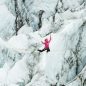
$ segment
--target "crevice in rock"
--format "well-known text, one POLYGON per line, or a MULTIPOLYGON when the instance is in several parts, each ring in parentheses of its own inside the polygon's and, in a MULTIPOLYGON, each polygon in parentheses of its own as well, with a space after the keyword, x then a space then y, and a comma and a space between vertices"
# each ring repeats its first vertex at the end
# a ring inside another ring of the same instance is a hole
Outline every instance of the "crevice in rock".
POLYGON ((79 68, 78 70, 79 66, 79 61, 81 61, 79 58, 79 54, 81 50, 81 46, 82 38, 83 28, 86 23, 85 21, 80 28, 81 28, 79 31, 79 39, 76 46, 75 51, 73 51, 73 53, 76 59, 76 76, 79 72, 79 68))
POLYGON ((38 15, 39 19, 38 28, 40 29, 42 26, 42 16, 44 12, 44 10, 40 10, 38 15))
POLYGON ((24 25, 23 22, 22 18, 21 13, 18 8, 18 1, 16 0, 14 0, 15 4, 15 17, 16 15, 15 23, 16 35, 17 35, 18 30, 24 25))
POLYGON ((23 3, 25 3, 25 0, 22 0, 23 3))

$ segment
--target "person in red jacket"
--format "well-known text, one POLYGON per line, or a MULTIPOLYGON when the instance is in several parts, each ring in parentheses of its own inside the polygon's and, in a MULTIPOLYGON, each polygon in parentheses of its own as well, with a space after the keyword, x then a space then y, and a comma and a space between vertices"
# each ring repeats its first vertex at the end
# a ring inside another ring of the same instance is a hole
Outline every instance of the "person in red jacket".
POLYGON ((51 36, 50 34, 50 38, 49 41, 47 37, 44 42, 41 43, 44 44, 44 49, 40 50, 37 51, 42 52, 46 50, 47 50, 48 53, 50 50, 49 45, 51 41, 51 36))

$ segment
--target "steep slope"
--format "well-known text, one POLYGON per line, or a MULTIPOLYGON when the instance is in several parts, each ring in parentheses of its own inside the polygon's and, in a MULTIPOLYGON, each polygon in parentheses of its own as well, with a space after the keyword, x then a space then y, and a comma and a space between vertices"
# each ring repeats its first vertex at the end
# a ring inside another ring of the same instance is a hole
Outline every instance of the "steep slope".
MULTIPOLYGON (((48 86, 49 85, 61 84, 65 84, 67 82, 71 80, 80 72, 86 63, 84 59, 86 59, 84 58, 86 57, 82 55, 82 49, 84 53, 83 53, 85 56, 85 52, 83 49, 82 45, 85 41, 82 35, 84 35, 85 38, 85 36, 84 32, 86 31, 84 28, 85 28, 84 25, 85 24, 83 20, 82 19, 78 19, 76 20, 72 20, 71 22, 71 20, 67 23, 66 21, 66 23, 63 30, 62 30, 58 33, 52 35, 52 39, 51 46, 50 45, 51 52, 47 53, 43 53, 42 58, 43 58, 41 62, 37 65, 39 71, 36 73, 31 82, 27 85, 25 86, 33 86, 35 85, 40 86, 44 85, 44 84, 48 86), (79 46, 80 50, 78 48, 79 46), (84 62, 85 64, 83 64, 84 62), (41 68, 42 67, 44 68, 41 68)), ((85 44, 84 47, 86 46, 85 44)))
POLYGON ((44 18, 45 19, 48 21, 51 16, 54 23, 55 19, 55 14, 58 13, 63 13, 68 10, 71 10, 69 11, 74 12, 85 8, 86 7, 85 3, 86 5, 86 1, 82 0, 75 0, 77 1, 73 0, 72 1, 70 0, 48 0, 50 1, 42 0, 28 0, 30 1, 26 0, 14 0, 16 1, 12 0, 9 0, 8 2, 5 0, 5 2, 8 8, 12 13, 14 16, 15 14, 16 20, 16 27, 18 27, 17 29, 19 30, 24 24, 28 24, 29 26, 33 28, 34 31, 39 30, 43 25, 44 18))
POLYGON ((73 80, 66 84, 66 86, 73 86, 71 85, 76 86, 85 86, 86 84, 86 65, 83 69, 73 80))
POLYGON ((13 16, 7 8, 6 5, 2 4, 0 6, 0 37, 1 37, 6 40, 7 40, 11 37, 12 37, 14 33, 15 35, 15 27, 14 29, 15 21, 15 16, 13 16))

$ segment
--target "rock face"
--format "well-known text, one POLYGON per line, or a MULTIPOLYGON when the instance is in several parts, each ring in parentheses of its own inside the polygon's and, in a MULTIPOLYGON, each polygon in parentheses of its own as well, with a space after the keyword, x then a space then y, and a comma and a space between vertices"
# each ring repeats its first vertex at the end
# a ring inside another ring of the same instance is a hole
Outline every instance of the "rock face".
POLYGON ((0 3, 0 86, 65 86, 85 86, 86 84, 85 69, 86 71, 86 1, 84 0, 47 0, 1 0, 0 3), (45 37, 49 39, 50 34, 51 35, 50 50, 49 54, 45 51, 41 53, 40 53, 36 50, 44 48, 40 41, 44 41, 45 37))
POLYGON ((0 37, 5 38, 3 39, 7 40, 11 37, 12 37, 14 33, 15 35, 15 30, 14 26, 15 22, 15 15, 14 17, 8 9, 7 6, 2 4, 1 6, 0 4, 0 37))
POLYGON ((42 26, 43 19, 49 19, 51 15, 53 19, 53 22, 55 18, 55 14, 58 13, 62 13, 69 9, 70 11, 74 11, 82 9, 85 5, 85 1, 81 0, 72 1, 68 0, 52 0, 48 1, 42 0, 28 0, 30 1, 26 0, 22 1, 24 0, 10 0, 7 2, 6 3, 9 9, 16 17, 16 27, 17 31, 25 24, 31 25, 29 26, 34 28, 32 29, 35 31, 41 28, 42 26))

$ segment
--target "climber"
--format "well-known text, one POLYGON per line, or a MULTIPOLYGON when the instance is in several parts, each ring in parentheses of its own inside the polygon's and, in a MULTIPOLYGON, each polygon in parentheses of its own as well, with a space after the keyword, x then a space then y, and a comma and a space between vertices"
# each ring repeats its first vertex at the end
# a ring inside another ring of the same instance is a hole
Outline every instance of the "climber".
POLYGON ((50 50, 49 45, 51 41, 51 36, 50 34, 50 38, 49 41, 47 37, 44 42, 41 43, 44 44, 44 49, 40 50, 37 51, 42 52, 46 50, 48 51, 46 52, 50 52, 50 50))

